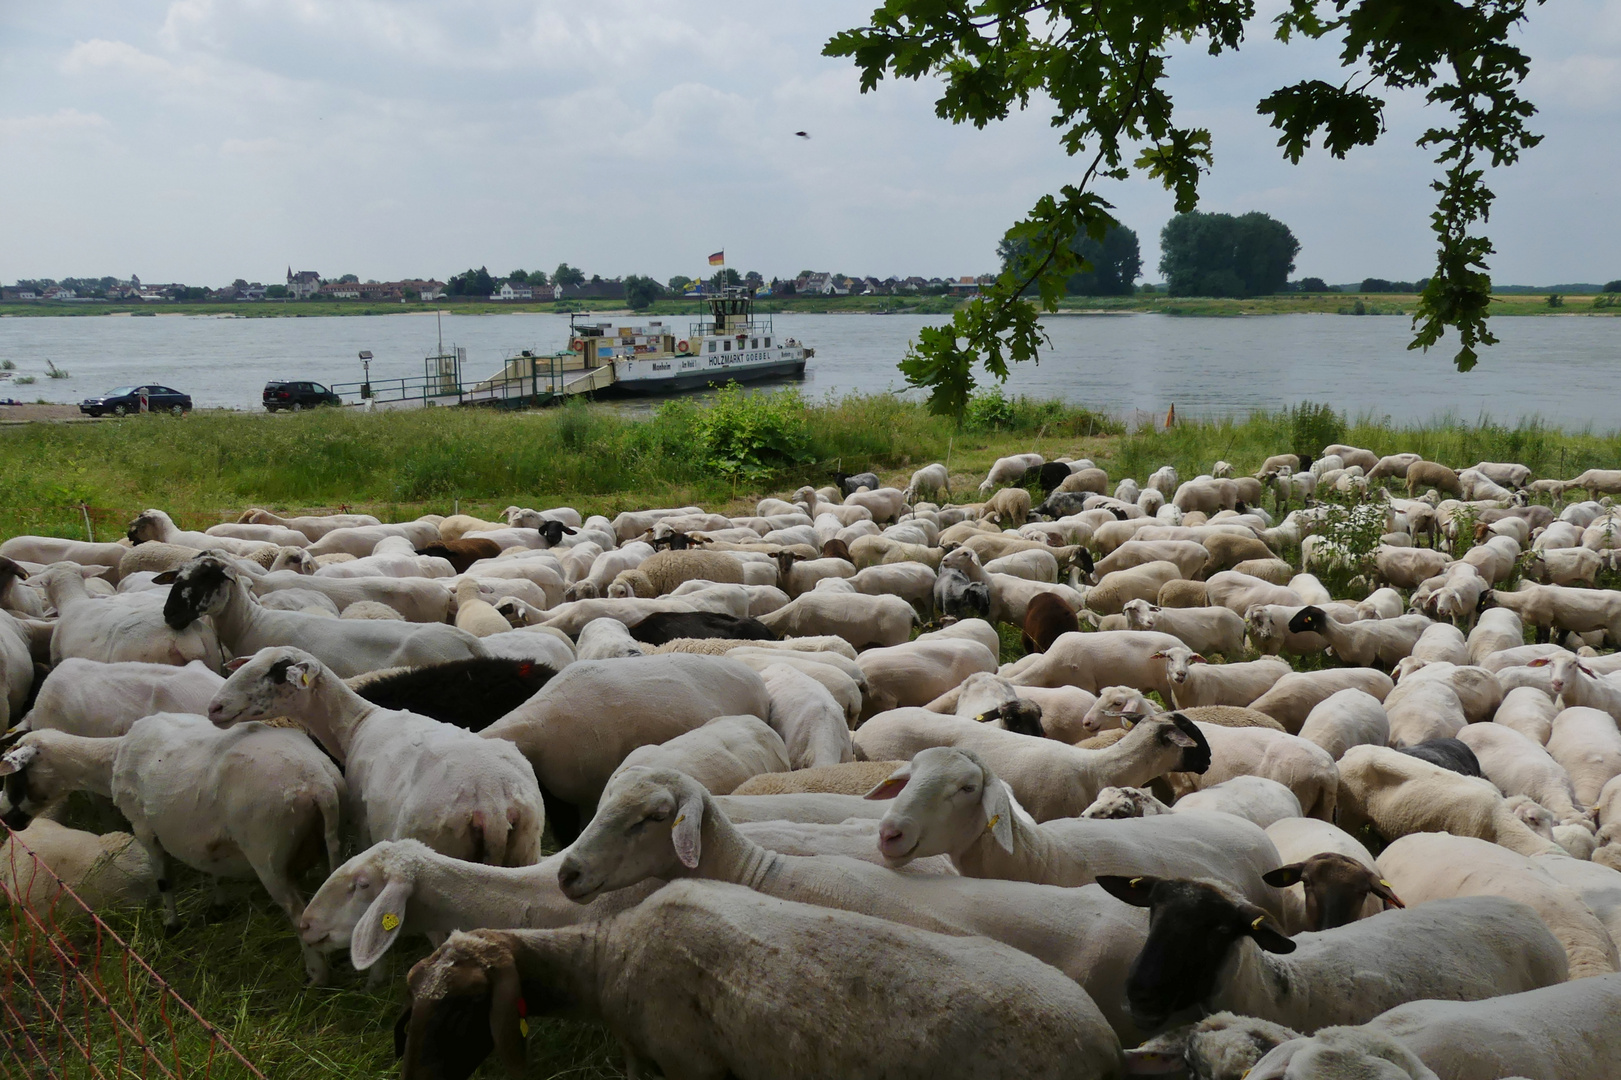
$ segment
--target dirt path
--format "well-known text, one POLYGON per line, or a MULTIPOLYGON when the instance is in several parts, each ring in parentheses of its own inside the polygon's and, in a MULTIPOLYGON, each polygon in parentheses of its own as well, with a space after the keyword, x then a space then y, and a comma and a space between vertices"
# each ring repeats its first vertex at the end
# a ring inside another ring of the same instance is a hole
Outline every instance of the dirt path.
POLYGON ((91 419, 81 413, 77 405, 67 404, 0 404, 0 423, 14 423, 40 421, 86 420, 91 419))

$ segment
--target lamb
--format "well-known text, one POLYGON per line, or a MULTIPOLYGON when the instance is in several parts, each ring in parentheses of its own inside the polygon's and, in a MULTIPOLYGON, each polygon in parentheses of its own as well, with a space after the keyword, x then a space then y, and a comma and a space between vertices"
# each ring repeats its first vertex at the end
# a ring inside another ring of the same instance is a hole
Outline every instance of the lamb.
POLYGON ((577 643, 577 657, 581 660, 604 660, 642 655, 649 650, 633 637, 623 622, 610 617, 601 617, 588 622, 580 631, 577 643))
MULTIPOLYGON (((121 737, 93 739, 48 730, 28 733, 0 759, 9 809, 4 822, 19 830, 40 810, 72 791, 85 790, 111 799, 127 819, 154 869, 167 927, 178 927, 175 898, 166 865, 170 856, 213 878, 257 878, 295 926, 305 903, 295 883, 315 852, 325 851, 330 869, 339 863, 341 775, 302 732, 253 724, 228 732, 217 731, 200 716, 160 712, 139 720, 121 737)), ((305 974, 316 984, 326 981, 326 964, 318 953, 304 949, 305 974)))
MULTIPOLYGON (((1058 968, 1101 1001, 1119 1001, 1120 971, 1146 934, 1146 920, 1109 903, 1098 889, 1065 890, 1052 886, 958 878, 908 876, 877 865, 845 859, 785 857, 750 842, 693 779, 669 770, 640 770, 620 775, 605 792, 603 806, 589 828, 564 854, 557 878, 564 892, 582 902, 651 877, 673 880, 689 876, 735 882, 779 898, 869 914, 940 933, 984 937, 1005 942, 1058 968), (658 830, 628 830, 635 821, 662 820, 661 815, 680 817, 680 824, 667 836, 658 830)), ((1123 1038, 1141 1037, 1122 1010, 1109 1006, 1104 1015, 1123 1038)))
POLYGON ((1202 543, 1209 553, 1203 572, 1207 575, 1233 568, 1244 561, 1276 561, 1270 548, 1260 540, 1252 536, 1248 537, 1234 534, 1216 533, 1205 538, 1202 543))
POLYGON ((56 665, 40 685, 31 710, 19 727, 24 730, 56 730, 69 734, 95 738, 113 738, 125 734, 138 719, 160 712, 202 714, 224 680, 199 660, 180 666, 134 662, 106 663, 79 658, 69 658, 56 665))
POLYGON ((1426 906, 1450 897, 1493 896, 1518 901, 1532 907, 1559 941, 1569 961, 1569 978, 1576 979, 1612 973, 1621 965, 1621 958, 1605 927, 1570 888, 1561 884, 1530 858, 1471 836, 1425 833, 1406 836, 1387 847, 1378 859, 1379 872, 1408 903, 1426 906))
POLYGON ((1222 705, 1248 706, 1262 696, 1291 671, 1287 663, 1266 657, 1255 661, 1213 665, 1183 644, 1156 653, 1149 658, 1160 660, 1164 666, 1163 684, 1168 687, 1174 704, 1179 707, 1222 705))
POLYGON ((1275 1022, 1308 1033, 1333 1024, 1365 1022, 1397 1004, 1426 997, 1468 1001, 1555 984, 1567 976, 1562 949, 1533 911, 1522 904, 1495 897, 1466 897, 1393 912, 1323 931, 1284 937, 1268 912, 1217 883, 1155 877, 1105 875, 1098 882, 1115 898, 1151 911, 1149 937, 1126 980, 1129 1011, 1141 1027, 1152 1030, 1184 1010, 1226 1010, 1275 1022))
POLYGON ((1606 782, 1621 772, 1621 734, 1613 717, 1601 710, 1585 707, 1565 708, 1555 717, 1546 750, 1570 775, 1578 804, 1586 806, 1595 805, 1606 782))
POLYGON ((1380 666, 1388 669, 1410 654, 1420 637, 1431 624, 1431 620, 1421 615, 1410 615, 1388 620, 1366 620, 1353 623, 1341 623, 1333 619, 1321 608, 1307 605, 1288 622, 1291 633, 1313 632, 1321 635, 1338 658, 1348 664, 1367 667, 1380 666))
POLYGON ((971 749, 1004 779, 1038 822, 1077 816, 1095 800, 1098 791, 1107 786, 1138 786, 1166 772, 1204 773, 1210 765, 1210 747, 1202 730, 1181 714, 1162 714, 1140 722, 1123 738, 1105 750, 1086 750, 1003 730, 965 718, 944 716, 924 709, 897 709, 872 718, 854 736, 858 750, 869 760, 904 759, 932 746, 971 749))
MULTIPOLYGON (((553 678, 541 692, 479 734, 486 739, 512 741, 530 763, 547 799, 547 813, 555 835, 564 843, 577 835, 581 808, 588 816, 608 778, 629 752, 643 745, 663 743, 718 716, 769 716, 771 701, 763 680, 753 669, 733 658, 673 653, 630 660, 576 661, 553 678)), ((772 652, 770 662, 784 662, 791 654, 772 652)))
POLYGON ((1422 488, 1433 488, 1459 498, 1463 497, 1462 485, 1457 473, 1451 469, 1438 463, 1421 460, 1411 463, 1407 466, 1405 478, 1408 496, 1413 499, 1422 488))
POLYGON ((1095 694, 1105 685, 1120 684, 1169 694, 1169 687, 1165 685, 1163 665, 1152 657, 1157 652, 1182 646, 1177 638, 1159 632, 1119 630, 1093 633, 1066 633, 1057 638, 1044 653, 1034 654, 1004 668, 1001 673, 1016 686, 1075 686, 1095 694))
POLYGON ((830 635, 841 637, 859 650, 866 647, 895 645, 908 640, 918 617, 911 605, 900 597, 834 593, 821 590, 813 590, 799 596, 783 607, 762 616, 759 621, 776 634, 788 637, 830 635))
POLYGON ((183 666, 197 660, 216 671, 223 660, 221 644, 214 630, 207 626, 170 628, 164 622, 165 597, 159 592, 129 593, 95 600, 89 595, 78 567, 56 563, 39 576, 46 597, 59 614, 49 645, 52 666, 74 657, 107 663, 142 662, 183 666))
POLYGON ((1523 795, 1532 799, 1552 812, 1562 824, 1583 823, 1589 821, 1578 803, 1575 788, 1569 773, 1538 743, 1509 727, 1494 723, 1468 725, 1456 736, 1473 751, 1484 775, 1507 796, 1523 795))
POLYGON ((276 647, 261 651, 241 665, 218 691, 207 713, 217 728, 271 716, 293 716, 343 765, 360 835, 372 840, 414 838, 445 854, 494 865, 526 865, 539 860, 544 811, 534 777, 516 749, 419 714, 382 708, 361 697, 314 656, 292 647, 276 647))
MULTIPOLYGON (((894 521, 907 511, 907 502, 903 491, 892 487, 884 487, 866 491, 857 491, 845 496, 844 505, 864 508, 869 512, 873 521, 878 522, 894 521)), ((1025 500, 1028 505, 1028 493, 1025 493, 1025 500)))
POLYGON ((688 880, 674 883, 612 920, 553 930, 485 931, 456 935, 413 971, 404 1051, 409 1075, 422 1075, 453 1054, 455 1075, 469 1075, 487 1051, 445 1034, 468 1021, 480 1030, 488 1013, 502 1062, 515 1074, 524 1066, 519 1004, 523 986, 537 987, 550 1010, 601 1018, 618 1035, 633 1075, 702 1076, 849 1077, 853 1080, 938 1075, 943 1071, 1087 1080, 1118 1075, 1119 1041, 1085 992, 1058 970, 994 941, 941 936, 873 917, 766 898, 738 886, 688 880), (849 991, 852 978, 886 1004, 877 1014, 849 991), (894 1015, 910 1016, 916 1037, 892 1038, 894 1015), (1021 1002, 1015 1018, 1006 1005, 1021 1002), (829 1042, 828 1029, 845 1036, 829 1042))
POLYGON ((1101 789, 1092 803, 1078 816, 1087 819, 1121 820, 1174 813, 1173 808, 1162 802, 1145 788, 1111 786, 1101 789))
POLYGON ((1339 773, 1331 756, 1319 746, 1301 738, 1262 727, 1235 727, 1213 724, 1197 725, 1210 749, 1210 766, 1198 774, 1177 773, 1166 778, 1173 792, 1181 796, 1241 776, 1260 776, 1276 781, 1289 789, 1296 796, 1305 815, 1332 822, 1339 795, 1339 773))
POLYGON ((239 518, 239 523, 272 525, 300 532, 314 542, 335 529, 377 525, 381 524, 377 517, 361 514, 345 514, 302 516, 286 518, 260 508, 249 508, 239 518))
POLYGON ((170 516, 161 510, 147 509, 138 514, 128 525, 127 536, 132 544, 139 545, 145 542, 156 542, 202 550, 216 550, 242 557, 249 557, 268 550, 273 554, 282 544, 263 541, 243 540, 191 531, 180 530, 170 516))
POLYGON ((465 577, 458 582, 456 590, 457 610, 455 624, 458 628, 478 638, 506 632, 512 628, 505 617, 489 602, 481 597, 480 583, 475 578, 465 577))
POLYGON ((937 462, 923 467, 914 472, 904 494, 906 503, 915 503, 921 495, 935 496, 942 492, 949 496, 950 492, 949 474, 945 466, 937 462))
POLYGON ((476 637, 454 627, 378 620, 333 620, 299 612, 276 611, 260 607, 253 598, 246 578, 220 556, 204 552, 179 572, 162 609, 165 623, 176 632, 188 629, 207 615, 220 635, 220 642, 238 656, 247 656, 267 647, 298 644, 343 678, 375 670, 467 659, 483 654, 476 637))
POLYGON ((1362 689, 1348 688, 1337 691, 1316 704, 1307 715, 1298 732, 1299 737, 1319 745, 1337 762, 1351 746, 1363 745, 1386 746, 1390 741, 1390 723, 1384 708, 1378 699, 1362 689))
POLYGON ((63 898, 65 884, 88 908, 98 911, 138 904, 154 895, 159 870, 129 832, 114 832, 100 835, 66 827, 47 817, 37 817, 24 829, 0 842, 0 892, 33 913, 45 925, 73 924, 77 905, 63 898))
POLYGON ((615 771, 613 777, 635 768, 674 770, 690 778, 714 795, 728 795, 739 785, 754 776, 767 773, 784 773, 790 770, 787 748, 781 736, 757 716, 719 716, 659 745, 644 745, 630 752, 615 771))
POLYGON ((1045 463, 1045 459, 1039 453, 1028 453, 996 459, 986 479, 979 486, 979 491, 984 494, 999 486, 1021 484, 1026 473, 1032 469, 1038 468, 1045 463))
POLYGON ((1267 827, 1267 834, 1276 846, 1285 864, 1268 875, 1268 880, 1284 890, 1283 926, 1290 935, 1306 930, 1323 930, 1379 914, 1387 906, 1405 906, 1387 882, 1380 878, 1375 859, 1359 841, 1332 824, 1315 819, 1298 817, 1281 819, 1267 827))
MULTIPOLYGON (((1138 690, 1130 687, 1117 686, 1103 688, 1083 717, 1081 724, 1083 732, 1089 733, 1135 723, 1143 718, 1159 714, 1162 710, 1138 690)), ((1247 708, 1228 706, 1202 706, 1178 710, 1197 723, 1231 727, 1260 727, 1282 732, 1282 726, 1266 714, 1247 708)))
POLYGON ((867 716, 901 707, 926 705, 976 673, 997 671, 997 655, 980 641, 963 638, 942 638, 871 649, 858 656, 857 663, 866 677, 868 687, 865 710, 867 716))
POLYGON ((703 580, 726 584, 742 584, 745 580, 743 565, 728 553, 698 550, 656 552, 632 569, 621 571, 608 588, 608 596, 652 598, 669 593, 686 581, 703 580))
POLYGON ((1602 631, 1609 642, 1621 642, 1621 593, 1608 590, 1580 589, 1523 582, 1517 591, 1491 590, 1491 602, 1516 612, 1523 622, 1535 625, 1537 641, 1547 641, 1551 627, 1578 633, 1602 631))
POLYGON ((1002 489, 985 502, 981 510, 981 516, 999 524, 1016 526, 1024 524, 1029 519, 1031 502, 1029 492, 1022 488, 1012 487, 1002 489))
POLYGON ((1193 652, 1220 654, 1230 659, 1243 653, 1246 628, 1246 619, 1226 608, 1218 607, 1171 609, 1156 606, 1146 600, 1130 600, 1122 608, 1129 629, 1168 633, 1178 638, 1193 652))
POLYGON ((1504 798, 1489 781, 1463 776, 1389 747, 1353 746, 1339 760, 1340 791, 1338 800, 1339 826, 1354 835, 1365 825, 1372 825, 1388 842, 1418 832, 1444 832, 1487 840, 1528 856, 1556 850, 1558 846, 1532 832, 1508 807, 1504 798))
POLYGON ((791 599, 814 588, 821 580, 831 577, 846 579, 855 577, 858 571, 850 561, 833 557, 808 560, 799 560, 789 552, 781 552, 779 556, 779 564, 787 564, 780 571, 780 585, 791 599))

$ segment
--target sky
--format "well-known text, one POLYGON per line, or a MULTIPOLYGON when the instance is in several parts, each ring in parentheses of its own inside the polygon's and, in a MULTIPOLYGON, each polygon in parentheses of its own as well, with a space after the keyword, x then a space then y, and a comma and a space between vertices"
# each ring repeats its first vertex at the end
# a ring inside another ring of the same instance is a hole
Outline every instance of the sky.
MULTIPOLYGON (((875 0, 771 3, 694 0, 171 0, 31 4, 0 0, 0 160, 7 164, 0 230, 0 279, 114 275, 215 286, 240 278, 278 283, 288 267, 381 280, 448 275, 481 264, 497 275, 567 262, 603 276, 699 274, 717 248, 737 270, 940 276, 994 271, 996 240, 1040 195, 1076 178, 1082 167, 1064 155, 1040 105, 981 131, 935 118, 936 84, 886 81, 866 95, 850 62, 820 55, 832 33, 864 23, 875 0)), ((1180 123, 1213 131, 1216 168, 1203 184, 1201 210, 1270 213, 1290 226, 1302 244, 1296 272, 1336 282, 1424 277, 1432 265, 1430 181, 1438 171, 1413 138, 1438 118, 1412 94, 1391 98, 1385 139, 1339 162, 1318 151, 1291 167, 1254 104, 1270 90, 1311 76, 1341 81, 1332 46, 1271 41, 1264 19, 1281 0, 1260 0, 1262 14, 1241 54, 1210 59, 1199 44, 1177 50, 1169 70, 1180 123)), ((1493 278, 1501 284, 1599 283, 1621 276, 1621 217, 1614 212, 1621 149, 1621 0, 1561 0, 1535 9, 1517 41, 1533 59, 1527 89, 1544 142, 1513 168, 1493 173, 1493 278)), ((1157 234, 1174 209, 1155 182, 1137 179, 1100 188, 1142 240, 1146 280, 1159 280, 1157 234)))

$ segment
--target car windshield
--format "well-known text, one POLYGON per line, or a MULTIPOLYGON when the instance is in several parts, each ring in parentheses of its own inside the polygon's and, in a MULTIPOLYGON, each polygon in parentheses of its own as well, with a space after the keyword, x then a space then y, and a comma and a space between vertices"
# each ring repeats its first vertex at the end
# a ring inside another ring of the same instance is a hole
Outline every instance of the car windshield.
POLYGON ((109 397, 124 396, 134 393, 136 388, 132 386, 126 386, 113 389, 103 396, 109 397))

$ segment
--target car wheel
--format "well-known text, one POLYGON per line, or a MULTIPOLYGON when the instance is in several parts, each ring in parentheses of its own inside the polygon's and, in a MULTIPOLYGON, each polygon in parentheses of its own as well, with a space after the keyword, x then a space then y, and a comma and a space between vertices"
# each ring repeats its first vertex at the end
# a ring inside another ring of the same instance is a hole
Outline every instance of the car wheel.
POLYGON ((114 411, 115 415, 122 417, 128 415, 128 410, 127 406, 122 404, 115 406, 114 411))
POLYGON ((266 405, 267 413, 273 414, 277 411, 277 407, 272 405, 266 405))
POLYGON ((185 411, 184 407, 178 404, 171 407, 171 414, 177 417, 182 416, 185 411))
POLYGON ((298 412, 302 411, 303 407, 301 403, 295 403, 290 406, 292 412, 298 412))

